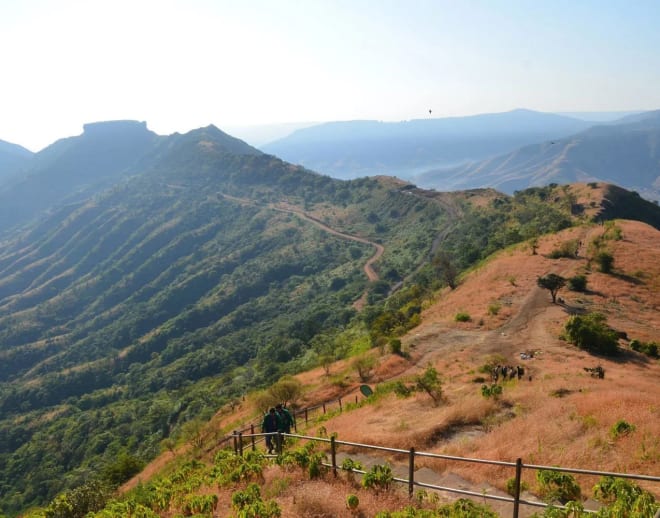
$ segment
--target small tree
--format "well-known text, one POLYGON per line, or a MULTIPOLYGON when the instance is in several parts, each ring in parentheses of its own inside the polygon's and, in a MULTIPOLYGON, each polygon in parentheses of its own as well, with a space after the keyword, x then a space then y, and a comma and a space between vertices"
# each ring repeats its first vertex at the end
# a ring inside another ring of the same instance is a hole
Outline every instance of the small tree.
POLYGON ((534 237, 529 240, 529 246, 533 255, 537 255, 537 251, 539 246, 539 242, 537 237, 534 237))
POLYGON ((374 357, 366 354, 357 357, 353 360, 352 365, 357 371, 361 381, 367 381, 370 377, 376 362, 374 357))
POLYGON ((419 391, 425 392, 432 398, 435 405, 438 405, 442 400, 442 384, 437 371, 430 362, 423 373, 415 377, 415 388, 419 391))
POLYGON ((280 403, 286 406, 290 404, 295 405, 296 402, 300 397, 302 393, 302 384, 298 379, 288 376, 281 379, 270 387, 268 390, 274 397, 276 403, 280 403))
POLYGON ((329 376, 331 367, 333 362, 334 362, 334 358, 332 355, 328 354, 324 354, 319 357, 319 361, 321 364, 323 368, 324 372, 326 376, 329 376))
POLYGON ((537 278, 537 285, 542 288, 546 289, 550 291, 553 303, 556 303, 556 297, 558 292, 561 288, 565 286, 566 282, 565 278, 559 275, 551 273, 549 275, 543 276, 537 278))
POLYGON ((453 290, 457 285, 457 281, 458 273, 448 254, 440 250, 432 259, 432 265, 439 279, 441 280, 453 290))

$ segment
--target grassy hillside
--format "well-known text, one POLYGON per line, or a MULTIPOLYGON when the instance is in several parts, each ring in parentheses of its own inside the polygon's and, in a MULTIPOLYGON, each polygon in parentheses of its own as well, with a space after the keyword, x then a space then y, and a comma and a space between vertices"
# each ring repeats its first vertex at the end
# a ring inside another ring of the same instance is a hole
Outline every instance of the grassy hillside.
MULTIPOLYGON (((635 341, 659 343, 660 235, 653 227, 637 222, 619 220, 612 224, 579 226, 540 238, 535 255, 524 245, 501 251, 463 275, 456 290, 442 289, 423 311, 421 324, 402 337, 404 355, 372 349, 376 364, 368 382, 376 394, 357 405, 345 405, 343 413, 333 411, 320 422, 312 422, 307 429, 299 419, 299 431, 307 435, 336 434, 340 440, 468 457, 514 462, 519 456, 526 463, 656 475, 660 469, 660 445, 657 434, 658 411, 656 397, 660 368, 657 357, 633 350, 635 341), (603 313, 612 327, 628 337, 619 340, 620 353, 612 357, 591 354, 562 339, 562 331, 571 314, 587 311, 603 313), (404 399, 395 395, 396 382, 408 384, 431 364, 441 375, 443 399, 438 405, 420 391, 404 399), (552 304, 548 292, 538 287, 535 279, 550 272, 565 276, 586 275, 587 291, 560 290, 561 304, 552 304), (524 364, 525 377, 501 383, 503 390, 500 397, 484 397, 481 388, 489 376, 488 366, 496 364, 524 364), (614 258, 614 269, 606 275, 596 268, 592 251, 604 238, 614 258), (552 258, 568 242, 580 243, 577 257, 552 258), (590 376, 583 368, 599 364, 606 370, 603 380, 590 376), (632 426, 627 434, 612 433, 622 421, 632 426), (457 311, 471 315, 468 322, 456 322, 457 311), (534 354, 523 361, 522 351, 534 354)), ((217 516, 235 516, 235 494, 256 480, 261 488, 260 501, 279 507, 282 516, 353 516, 345 503, 348 494, 357 494, 362 516, 403 509, 410 504, 402 492, 366 490, 343 473, 338 480, 329 473, 300 470, 292 457, 290 468, 250 454, 246 463, 256 474, 231 483, 231 472, 241 469, 217 451, 220 436, 262 415, 256 398, 251 397, 237 406, 223 406, 205 430, 185 443, 176 455, 168 451, 122 489, 122 495, 106 507, 107 516, 119 516, 131 501, 155 510, 154 516, 173 516, 193 505, 213 504, 217 516), (157 495, 170 495, 166 503, 158 503, 157 495)), ((320 367, 297 375, 305 391, 296 404, 307 407, 339 396, 351 402, 363 382, 350 361, 338 361, 325 369, 320 367)), ((416 468, 461 481, 462 487, 478 490, 486 482, 503 491, 511 474, 501 467, 426 460, 416 468)), ((415 499, 421 509, 443 507, 448 514, 453 498, 442 492, 439 502, 429 498, 415 499)), ((585 499, 599 479, 576 475, 585 499)), ((539 482, 529 473, 523 482, 530 492, 539 495, 539 482)), ((375 453, 378 462, 396 465, 402 460, 385 453, 375 453)), ((658 484, 642 483, 643 487, 660 497, 658 484)), ((488 516, 477 502, 470 516, 488 516)), ((358 451, 349 451, 350 458, 364 458, 358 451)), ((310 459, 323 448, 306 452, 310 459)), ((523 517, 533 511, 523 509, 523 517)))
POLYGON ((185 441, 196 427, 224 404, 236 405, 247 390, 264 387, 283 376, 386 345, 419 323, 424 302, 443 286, 457 283, 459 272, 473 266, 497 250, 587 221, 600 211, 599 189, 559 186, 529 190, 510 197, 489 190, 454 193, 427 192, 388 177, 344 182, 324 177, 254 151, 237 154, 224 135, 213 127, 180 136, 158 149, 142 172, 98 197, 63 207, 46 219, 4 241, 0 250, 0 510, 11 514, 97 477, 117 485, 160 452, 162 441, 185 441), (373 268, 379 280, 369 281, 363 267, 379 245, 385 250, 373 268))

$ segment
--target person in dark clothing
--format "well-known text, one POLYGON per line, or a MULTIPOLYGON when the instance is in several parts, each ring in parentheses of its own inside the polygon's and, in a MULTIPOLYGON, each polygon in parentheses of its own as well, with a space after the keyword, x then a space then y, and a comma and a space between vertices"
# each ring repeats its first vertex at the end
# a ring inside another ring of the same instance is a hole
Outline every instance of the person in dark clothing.
POLYGON ((295 422, 293 417, 289 410, 285 408, 281 403, 276 406, 276 413, 278 414, 280 421, 280 431, 284 433, 291 433, 291 429, 295 426, 295 422))
MULTIPOLYGON (((275 409, 271 407, 268 412, 264 417, 262 424, 262 433, 272 433, 280 431, 281 425, 280 419, 275 409)), ((273 435, 265 435, 266 446, 269 454, 272 454, 274 446, 273 435)))

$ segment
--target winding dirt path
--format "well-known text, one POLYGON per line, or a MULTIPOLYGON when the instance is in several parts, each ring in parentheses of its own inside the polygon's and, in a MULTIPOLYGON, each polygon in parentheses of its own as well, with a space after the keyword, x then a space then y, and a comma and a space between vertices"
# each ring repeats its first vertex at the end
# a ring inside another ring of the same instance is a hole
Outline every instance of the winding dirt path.
MULTIPOLYGON (((380 244, 358 236, 342 232, 333 228, 302 210, 296 207, 286 203, 280 203, 278 204, 270 203, 263 206, 269 209, 295 215, 328 233, 344 239, 353 241, 372 246, 375 250, 374 254, 365 262, 363 269, 367 277, 371 282, 379 280, 379 276, 373 266, 382 256, 384 252, 384 247, 380 244)), ((259 203, 249 199, 236 197, 220 192, 218 194, 226 199, 246 205, 257 206, 262 206, 259 203)), ((365 290, 361 297, 353 303, 353 307, 359 311, 365 306, 367 299, 368 292, 365 290)))

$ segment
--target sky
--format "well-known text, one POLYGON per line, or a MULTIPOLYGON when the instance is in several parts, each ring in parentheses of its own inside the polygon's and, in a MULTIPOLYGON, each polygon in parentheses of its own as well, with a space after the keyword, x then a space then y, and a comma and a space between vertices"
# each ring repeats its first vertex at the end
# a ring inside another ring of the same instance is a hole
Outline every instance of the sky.
POLYGON ((152 131, 165 135, 213 124, 224 130, 270 124, 365 119, 392 121, 500 112, 521 108, 550 112, 629 111, 660 109, 660 1, 654 0, 239 0, 0 0, 0 139, 37 151, 61 138, 81 134, 83 123, 125 119, 145 121, 152 131))

